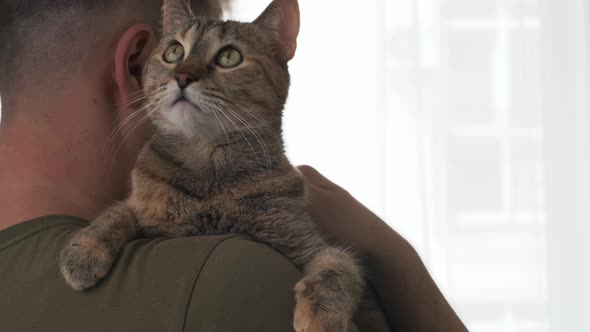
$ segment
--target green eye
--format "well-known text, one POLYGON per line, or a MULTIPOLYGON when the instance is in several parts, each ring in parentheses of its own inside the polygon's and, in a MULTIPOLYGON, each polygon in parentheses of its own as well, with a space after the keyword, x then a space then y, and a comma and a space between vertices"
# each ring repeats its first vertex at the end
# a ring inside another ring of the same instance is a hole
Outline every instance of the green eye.
POLYGON ((234 48, 230 47, 226 47, 220 51, 217 57, 216 61, 218 65, 224 68, 232 68, 238 66, 243 60, 242 56, 240 52, 234 48))
POLYGON ((163 56, 164 60, 168 63, 177 63, 183 60, 184 56, 184 50, 183 46, 177 43, 175 43, 168 47, 163 56))

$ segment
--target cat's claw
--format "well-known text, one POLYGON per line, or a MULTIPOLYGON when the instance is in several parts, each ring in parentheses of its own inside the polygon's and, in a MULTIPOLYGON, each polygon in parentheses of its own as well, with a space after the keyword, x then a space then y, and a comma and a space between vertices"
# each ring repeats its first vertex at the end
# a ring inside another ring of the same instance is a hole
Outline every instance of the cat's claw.
POLYGON ((66 281, 73 289, 81 291, 92 287, 97 284, 99 280, 106 276, 112 264, 114 258, 109 248, 90 238, 91 237, 75 236, 63 250, 61 254, 60 270, 66 281))

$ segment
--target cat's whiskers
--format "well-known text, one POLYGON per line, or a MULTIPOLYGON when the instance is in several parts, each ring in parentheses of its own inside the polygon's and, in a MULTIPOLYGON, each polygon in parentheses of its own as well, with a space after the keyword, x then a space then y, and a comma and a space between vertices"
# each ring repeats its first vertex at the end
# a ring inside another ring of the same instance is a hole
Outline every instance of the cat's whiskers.
MULTIPOLYGON (((223 97, 223 101, 239 108, 247 114, 251 116, 256 120, 261 122, 273 136, 277 144, 282 147, 283 145, 282 140, 268 121, 259 115, 249 110, 245 107, 239 104, 233 102, 224 96, 221 97, 214 95, 218 93, 223 94, 219 90, 215 90, 210 88, 206 88, 204 89, 210 92, 213 92, 213 94, 210 93, 211 97, 217 97, 219 100, 223 97)), ((216 103, 222 106, 224 105, 221 102, 216 103)))
POLYGON ((221 120, 217 114, 215 109, 212 108, 211 110, 213 113, 217 121, 221 127, 226 137, 226 139, 228 146, 230 145, 230 141, 229 136, 221 120))
MULTIPOLYGON (((163 94, 166 94, 163 87, 160 91, 156 91, 151 97, 153 97, 155 101, 144 105, 138 109, 133 112, 119 123, 113 130, 105 142, 103 149, 103 155, 109 152, 108 148, 117 134, 119 134, 127 124, 141 114, 161 98, 163 94)), ((148 98, 148 96, 145 96, 144 99, 148 98)))
MULTIPOLYGON (((122 107, 130 107, 132 106, 136 103, 143 100, 148 99, 151 95, 147 95, 145 89, 141 89, 136 92, 135 92, 130 95, 131 99, 122 107)), ((152 95, 154 95, 158 94, 166 90, 167 88, 166 86, 163 86, 156 88, 152 95)))
POLYGON ((234 105, 239 108, 248 115, 252 116, 254 119, 261 122, 273 136, 277 144, 281 147, 283 146, 282 140, 268 121, 261 116, 249 110, 243 106, 235 103, 231 103, 234 105))
POLYGON ((116 136, 122 131, 126 124, 141 115, 144 110, 145 110, 147 105, 145 105, 133 112, 117 125, 113 130, 106 141, 105 142, 103 149, 103 153, 108 152, 108 148, 116 136))
POLYGON ((241 136, 249 146, 258 161, 260 160, 256 151, 251 143, 247 137, 235 122, 220 108, 218 104, 212 101, 211 102, 211 106, 212 106, 218 109, 221 114, 227 119, 240 134, 241 136))
MULTIPOLYGON (((238 114, 234 111, 226 107, 223 108, 230 113, 230 114, 244 125, 256 139, 261 147, 267 164, 267 170, 270 176, 272 169, 272 160, 268 149, 265 143, 263 138, 258 134, 253 126, 238 114)), ((224 105, 218 104, 216 105, 224 107, 222 106, 224 105)))
POLYGON ((271 159, 269 151, 263 139, 260 135, 261 134, 257 133, 253 126, 243 118, 237 113, 228 108, 227 110, 237 119, 245 125, 246 127, 252 134, 257 140, 262 149, 266 159, 267 163, 267 169, 270 175, 272 168, 272 159, 271 159))
POLYGON ((228 110, 224 107, 224 105, 211 99, 209 99, 210 104, 218 110, 233 126, 240 134, 242 137, 250 147, 250 148, 254 154, 258 162, 259 161, 260 161, 258 154, 248 138, 243 132, 239 126, 228 116, 224 110, 228 110))
MULTIPOLYGON (((257 140, 263 151, 264 156, 266 160, 266 167, 269 175, 269 177, 272 171, 272 160, 270 156, 270 153, 262 137, 248 121, 242 117, 237 113, 226 106, 222 103, 218 101, 211 97, 211 101, 219 110, 219 107, 223 107, 223 109, 227 111, 236 119, 241 122, 252 135, 257 140)), ((263 119, 261 119, 264 125, 268 127, 280 146, 282 146, 281 142, 274 131, 267 122, 263 119)), ((223 100, 233 105, 237 106, 243 109, 243 108, 236 104, 228 100, 223 100)), ((222 113, 231 121, 227 115, 223 111, 222 113)), ((234 125, 239 131, 239 127, 234 124, 234 125)), ((260 161, 258 157, 256 153, 257 160, 260 161)), ((245 112, 252 115, 249 111, 245 112)), ((210 96, 215 98, 215 95, 210 96)))
POLYGON ((126 104, 125 106, 131 106, 135 103, 148 97, 148 95, 146 95, 144 90, 141 90, 135 93, 130 96, 131 98, 126 104))
POLYGON ((155 112, 160 109, 159 105, 155 102, 151 104, 155 104, 157 105, 153 109, 149 110, 147 114, 132 128, 130 130, 123 138, 119 144, 117 148, 113 154, 113 158, 115 158, 118 154, 123 145, 128 137, 143 123, 155 112))
MULTIPOLYGON (((113 167, 117 156, 124 143, 129 136, 147 119, 156 111, 159 109, 158 103, 160 99, 156 99, 152 102, 142 107, 141 111, 148 111, 129 131, 122 139, 119 143, 116 149, 110 150, 115 152, 110 153, 110 157, 109 168, 111 172, 113 167)), ((110 151, 106 151, 107 153, 110 151)))
MULTIPOLYGON (((145 91, 141 90, 136 93, 140 94, 141 95, 129 101, 125 107, 130 107, 134 104, 141 101, 151 98, 158 99, 166 92, 167 88, 168 87, 164 86, 159 88, 157 88, 151 95, 147 95, 146 96, 145 91)), ((144 106, 146 105, 141 105, 144 106)))

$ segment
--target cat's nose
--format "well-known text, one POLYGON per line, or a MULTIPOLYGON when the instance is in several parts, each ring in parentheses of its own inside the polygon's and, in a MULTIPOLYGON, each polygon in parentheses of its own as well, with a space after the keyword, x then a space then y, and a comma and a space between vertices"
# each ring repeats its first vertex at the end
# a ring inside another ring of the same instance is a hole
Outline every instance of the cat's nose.
POLYGON ((176 80, 180 88, 183 89, 185 88, 193 82, 198 81, 198 77, 192 74, 188 73, 177 73, 175 77, 176 80))

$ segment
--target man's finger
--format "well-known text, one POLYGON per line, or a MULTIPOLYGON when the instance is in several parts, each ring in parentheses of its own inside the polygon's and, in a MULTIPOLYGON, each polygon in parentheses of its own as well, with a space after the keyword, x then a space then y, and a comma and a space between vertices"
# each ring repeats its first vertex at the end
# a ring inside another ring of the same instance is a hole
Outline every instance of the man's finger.
POLYGON ((305 180, 311 184, 329 189, 334 187, 338 187, 337 185, 324 176, 318 171, 314 168, 310 166, 306 165, 297 166, 297 170, 304 176, 305 180))

